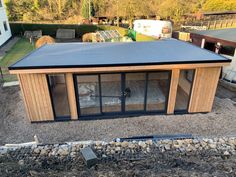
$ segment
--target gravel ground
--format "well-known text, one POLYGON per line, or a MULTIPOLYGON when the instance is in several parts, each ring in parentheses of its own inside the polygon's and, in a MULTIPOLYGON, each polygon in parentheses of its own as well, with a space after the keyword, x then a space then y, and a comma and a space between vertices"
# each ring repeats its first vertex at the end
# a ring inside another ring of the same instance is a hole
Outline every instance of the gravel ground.
POLYGON ((7 143, 19 143, 32 141, 34 135, 37 135, 40 141, 44 143, 55 143, 69 141, 92 140, 101 140, 108 141, 118 137, 125 137, 143 135, 168 134, 183 133, 189 133, 200 136, 225 136, 236 135, 236 105, 229 99, 224 99, 216 98, 214 104, 212 112, 207 114, 166 115, 148 116, 144 116, 128 118, 95 120, 91 121, 74 121, 64 122, 42 123, 37 123, 31 124, 27 119, 19 87, 13 87, 9 88, 0 88, 0 145, 7 143))

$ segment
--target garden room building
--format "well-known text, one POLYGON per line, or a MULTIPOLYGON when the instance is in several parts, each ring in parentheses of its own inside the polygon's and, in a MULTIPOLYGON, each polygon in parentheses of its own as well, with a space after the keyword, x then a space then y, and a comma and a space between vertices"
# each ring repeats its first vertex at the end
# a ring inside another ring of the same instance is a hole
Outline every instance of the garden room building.
POLYGON ((197 113, 198 112, 210 112, 212 108, 214 98, 222 66, 229 64, 231 60, 211 52, 181 41, 171 39, 152 42, 102 43, 60 43, 45 45, 17 62, 9 67, 11 74, 17 74, 20 84, 22 93, 29 119, 32 122, 62 120, 82 120, 155 114, 197 113))

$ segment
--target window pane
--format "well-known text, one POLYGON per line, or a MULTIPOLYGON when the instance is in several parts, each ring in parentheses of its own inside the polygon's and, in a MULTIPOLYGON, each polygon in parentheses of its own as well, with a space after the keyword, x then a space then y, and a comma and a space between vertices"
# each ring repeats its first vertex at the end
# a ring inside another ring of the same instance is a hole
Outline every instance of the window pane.
POLYGON ((145 86, 146 74, 144 73, 129 73, 125 75, 125 81, 126 79, 125 86, 124 94, 125 96, 125 110, 128 111, 133 111, 144 110, 144 106, 145 90, 145 86))
POLYGON ((159 72, 157 73, 150 73, 148 74, 148 78, 147 97, 147 103, 146 110, 149 111, 163 111, 166 109, 166 105, 167 97, 169 89, 169 73, 167 72, 159 72))
POLYGON ((181 110, 188 110, 188 105, 190 97, 192 84, 194 75, 194 70, 181 70, 180 73, 178 86, 177 91, 176 101, 175 105, 175 109, 176 111, 181 110))
POLYGON ((5 31, 8 31, 8 27, 6 21, 3 22, 3 23, 5 31))
POLYGON ((49 85, 54 109, 55 115, 57 117, 70 117, 69 103, 68 100, 67 89, 66 85, 65 76, 64 74, 56 74, 54 75, 49 75, 49 85))
POLYGON ((102 74, 101 77, 101 84, 102 102, 102 111, 105 112, 120 112, 121 110, 121 75, 119 74, 102 74))
POLYGON ((100 97, 99 90, 99 86, 98 75, 80 75, 82 76, 77 76, 79 101, 80 109, 80 114, 83 115, 87 115, 100 114, 100 100, 99 95, 100 97))

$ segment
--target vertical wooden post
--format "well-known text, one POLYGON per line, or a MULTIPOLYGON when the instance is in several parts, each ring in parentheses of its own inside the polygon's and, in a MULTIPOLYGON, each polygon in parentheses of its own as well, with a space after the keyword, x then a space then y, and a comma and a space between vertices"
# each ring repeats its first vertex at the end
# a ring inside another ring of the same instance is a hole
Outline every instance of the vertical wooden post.
POLYGON ((73 120, 77 120, 78 118, 77 108, 76 99, 74 85, 73 77, 72 73, 66 73, 66 82, 68 95, 68 99, 70 108, 71 118, 73 120))
POLYGON ((179 81, 179 77, 180 71, 179 69, 173 69, 172 72, 171 76, 171 80, 169 94, 168 103, 167 110, 167 114, 173 114, 174 112, 175 105, 177 92, 178 85, 179 81))
POLYGON ((217 21, 215 19, 214 24, 213 30, 214 29, 216 29, 217 21))
POLYGON ((210 21, 208 21, 207 28, 209 31, 210 27, 210 21))

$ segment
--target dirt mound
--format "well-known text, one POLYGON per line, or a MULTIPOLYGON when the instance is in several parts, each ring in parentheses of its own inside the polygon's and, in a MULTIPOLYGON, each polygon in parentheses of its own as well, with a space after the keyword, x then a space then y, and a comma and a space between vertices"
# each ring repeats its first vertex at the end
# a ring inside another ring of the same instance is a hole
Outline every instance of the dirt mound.
POLYGON ((36 41, 35 46, 37 48, 41 47, 42 45, 55 43, 54 37, 53 39, 51 36, 43 36, 41 37, 36 41))

